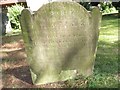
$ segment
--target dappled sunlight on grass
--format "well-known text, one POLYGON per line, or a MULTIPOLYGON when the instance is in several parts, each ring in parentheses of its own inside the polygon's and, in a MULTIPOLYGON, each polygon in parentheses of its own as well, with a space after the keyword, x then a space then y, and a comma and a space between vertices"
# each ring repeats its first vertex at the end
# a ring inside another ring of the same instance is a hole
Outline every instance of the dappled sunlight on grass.
POLYGON ((105 74, 103 73, 112 74, 117 74, 118 72, 118 61, 117 63, 118 59, 118 56, 117 55, 105 54, 97 54, 96 62, 97 61, 95 64, 95 72, 98 72, 100 75, 100 73, 105 74))
MULTIPOLYGON (((117 32, 118 28, 113 28, 113 30, 110 29, 105 29, 103 28, 103 30, 102 31, 104 31, 104 32, 100 32, 100 35, 101 35, 100 38, 102 35, 106 35, 107 34, 107 35, 113 35, 116 36, 117 35, 118 38, 118 31, 117 32)), ((101 39, 101 38, 100 39, 101 39)))
POLYGON ((88 87, 95 88, 114 88, 118 87, 118 83, 116 83, 118 79, 118 76, 117 75, 109 74, 105 73, 107 74, 96 74, 95 77, 89 77, 89 83, 88 87))
POLYGON ((118 39, 118 20, 117 16, 103 16, 102 22, 101 25, 99 38, 96 58, 95 62, 94 71, 94 76, 91 78, 89 78, 89 87, 110 87, 115 88, 113 87, 118 87, 118 42, 119 44, 118 39))
MULTIPOLYGON (((101 28, 100 28, 100 37, 101 37, 101 35, 114 35, 114 36, 118 36, 118 19, 117 16, 116 17, 114 16, 114 17, 111 17, 111 16, 103 16, 103 18, 102 17, 101 28)), ((100 39, 101 39, 101 38, 100 39)))
POLYGON ((111 35, 106 36, 108 35, 100 35, 99 38, 99 42, 102 41, 104 41, 112 44, 113 43, 117 41, 118 41, 118 36, 116 35, 117 36, 111 35))

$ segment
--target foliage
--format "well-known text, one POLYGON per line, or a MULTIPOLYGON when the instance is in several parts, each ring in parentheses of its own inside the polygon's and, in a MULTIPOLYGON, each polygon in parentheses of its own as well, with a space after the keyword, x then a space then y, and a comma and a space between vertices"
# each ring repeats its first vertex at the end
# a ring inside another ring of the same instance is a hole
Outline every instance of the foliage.
POLYGON ((103 14, 104 13, 110 13, 116 10, 114 6, 113 7, 112 2, 108 1, 110 2, 99 2, 99 5, 98 2, 87 2, 83 1, 78 3, 80 4, 86 8, 87 10, 91 10, 92 6, 94 6, 94 5, 99 7, 103 14), (97 4, 98 4, 98 5, 97 6, 97 4))
POLYGON ((119 1, 119 2, 112 2, 112 4, 116 9, 120 11, 120 4, 120 0, 119 1))
POLYGON ((78 2, 88 10, 90 10, 91 4, 88 2, 78 2))
POLYGON ((112 6, 112 2, 101 2, 100 4, 100 8, 103 13, 109 13, 113 11, 114 9, 113 4, 112 6))
POLYGON ((14 4, 16 5, 12 5, 11 7, 8 7, 8 14, 7 14, 9 19, 11 23, 12 28, 16 29, 20 29, 19 14, 20 16, 21 12, 24 8, 25 7, 19 4, 14 4))

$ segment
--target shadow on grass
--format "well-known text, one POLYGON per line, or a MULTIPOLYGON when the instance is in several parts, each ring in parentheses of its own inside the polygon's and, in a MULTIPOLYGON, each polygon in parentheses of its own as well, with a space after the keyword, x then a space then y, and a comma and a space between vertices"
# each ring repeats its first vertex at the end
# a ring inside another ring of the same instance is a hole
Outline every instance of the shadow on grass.
MULTIPOLYGON (((118 19, 119 21, 120 17, 119 19, 118 16, 113 16, 115 15, 111 16, 104 16, 102 17, 102 21, 101 26, 103 27, 110 26, 118 27, 118 24, 117 25, 116 22, 118 23, 118 19)), ((111 27, 109 27, 109 28, 110 28, 111 27)))
POLYGON ((108 20, 118 19, 118 14, 117 13, 115 14, 107 15, 103 15, 102 18, 103 22, 105 20, 109 21, 108 20))
POLYGON ((116 74, 118 73, 118 43, 117 42, 111 43, 106 42, 104 41, 100 41, 98 44, 98 51, 96 56, 95 65, 95 72, 99 73, 103 73, 116 74))
POLYGON ((98 48, 95 62, 94 71, 94 75, 89 77, 88 80, 88 87, 91 88, 118 88, 118 83, 119 85, 118 78, 118 65, 119 67, 118 62, 118 50, 117 52, 118 47, 116 46, 118 46, 118 42, 117 41, 113 43, 109 43, 104 41, 99 41, 98 46, 98 48))

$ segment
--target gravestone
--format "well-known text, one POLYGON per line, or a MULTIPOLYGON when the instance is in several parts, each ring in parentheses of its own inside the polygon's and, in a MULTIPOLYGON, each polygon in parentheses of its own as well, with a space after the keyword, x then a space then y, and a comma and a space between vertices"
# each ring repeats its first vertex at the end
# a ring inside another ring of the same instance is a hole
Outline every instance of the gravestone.
POLYGON ((12 31, 11 25, 7 15, 7 8, 2 8, 4 7, 0 6, 0 35, 5 35, 7 33, 11 33, 12 31))
POLYGON ((76 77, 77 75, 81 75, 88 76, 92 74, 95 60, 96 51, 96 47, 98 39, 99 33, 99 27, 101 16, 101 14, 98 8, 96 7, 90 12, 89 12, 82 6, 77 3, 73 2, 53 2, 45 5, 41 7, 38 11, 33 14, 30 10, 26 9, 23 10, 21 16, 21 25, 22 29, 23 37, 25 44, 27 56, 27 60, 30 66, 31 75, 32 77, 33 83, 37 85, 60 81, 62 81, 76 77))
POLYGON ((8 20, 7 14, 3 12, 5 11, 3 11, 4 9, 3 10, 1 5, 0 9, 1 7, 0 14, 0 29, 1 35, 5 35, 6 33, 6 27, 8 20))

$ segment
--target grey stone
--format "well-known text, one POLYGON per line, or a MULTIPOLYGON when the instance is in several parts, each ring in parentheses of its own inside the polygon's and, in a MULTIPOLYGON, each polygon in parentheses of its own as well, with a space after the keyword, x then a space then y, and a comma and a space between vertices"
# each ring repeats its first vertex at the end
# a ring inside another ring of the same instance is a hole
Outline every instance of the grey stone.
POLYGON ((0 6, 0 35, 5 35, 7 33, 11 33, 12 31, 11 25, 7 15, 7 8, 2 8, 2 6, 0 6))
POLYGON ((73 2, 55 2, 44 5, 38 11, 33 14, 30 10, 26 9, 23 10, 21 16, 21 24, 23 36, 26 48, 26 52, 28 57, 27 60, 30 66, 30 69, 32 77, 33 83, 37 85, 42 84, 60 81, 62 81, 73 78, 78 75, 81 75, 88 76, 92 74, 95 60, 96 53, 96 49, 99 33, 99 26, 101 18, 101 14, 98 8, 96 6, 91 12, 87 12, 87 10, 83 7, 77 3, 73 2))

